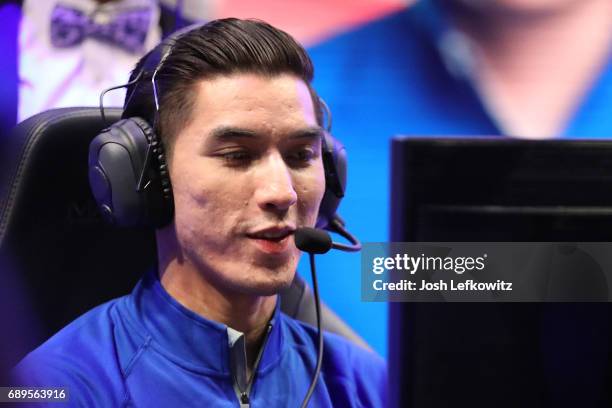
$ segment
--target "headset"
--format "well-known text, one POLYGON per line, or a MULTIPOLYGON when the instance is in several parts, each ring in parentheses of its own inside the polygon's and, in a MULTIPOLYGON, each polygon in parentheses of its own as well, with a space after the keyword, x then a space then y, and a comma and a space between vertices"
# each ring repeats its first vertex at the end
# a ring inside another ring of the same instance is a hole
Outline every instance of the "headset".
MULTIPOLYGON (((104 120, 103 96, 107 91, 129 86, 122 119, 106 128, 91 141, 89 148, 89 181, 93 195, 104 218, 113 225, 162 228, 173 220, 174 206, 168 167, 163 145, 155 130, 159 114, 159 97, 156 77, 177 40, 187 34, 202 27, 201 23, 178 31, 165 39, 147 55, 139 70, 132 72, 129 83, 108 89, 100 95, 100 109, 104 120), (150 115, 131 116, 135 110, 133 99, 139 86, 144 86, 146 74, 150 74, 155 106, 154 112, 150 115)), ((330 110, 323 100, 319 98, 319 107, 324 114, 325 128, 322 140, 322 156, 326 186, 316 223, 316 227, 342 233, 344 223, 336 211, 345 193, 347 174, 347 160, 345 147, 331 135, 332 118, 330 110)))

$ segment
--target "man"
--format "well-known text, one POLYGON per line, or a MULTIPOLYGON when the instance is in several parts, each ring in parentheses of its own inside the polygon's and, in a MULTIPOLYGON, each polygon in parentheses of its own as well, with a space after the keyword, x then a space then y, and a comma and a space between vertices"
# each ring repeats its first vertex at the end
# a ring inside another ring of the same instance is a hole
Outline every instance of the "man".
MULTIPOLYGON (((129 90, 125 115, 151 117, 165 147, 174 203, 174 218, 157 231, 158 269, 142 279, 132 294, 100 306, 73 322, 24 359, 17 371, 27 384, 68 387, 71 404, 78 406, 200 406, 207 402, 215 406, 298 406, 306 394, 316 363, 316 330, 286 317, 279 310, 277 292, 291 283, 300 254, 292 240, 296 228, 314 225, 325 189, 325 177, 321 154, 322 133, 318 98, 310 85, 314 72, 308 55, 290 36, 262 22, 229 19, 213 21, 178 38, 157 68, 144 73, 139 83, 129 90), (159 113, 155 111, 152 78, 154 72, 160 99, 159 113)), ((332 335, 326 335, 322 373, 311 401, 312 406, 384 406, 385 366, 379 358, 332 335)), ((135 72, 146 65, 142 59, 135 72)))

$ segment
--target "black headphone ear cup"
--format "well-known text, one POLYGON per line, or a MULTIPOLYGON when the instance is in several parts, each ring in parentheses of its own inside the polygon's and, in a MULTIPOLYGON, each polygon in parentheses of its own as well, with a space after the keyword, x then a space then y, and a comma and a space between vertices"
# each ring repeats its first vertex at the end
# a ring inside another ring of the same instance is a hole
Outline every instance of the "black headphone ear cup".
POLYGON ((347 180, 347 159, 345 147, 329 133, 325 132, 322 141, 322 158, 324 167, 326 186, 324 195, 319 210, 316 226, 318 228, 326 228, 334 218, 338 207, 345 192, 347 180))
POLYGON ((167 224, 171 221, 173 213, 173 204, 171 186, 163 147, 150 124, 142 118, 135 117, 122 120, 104 130, 91 141, 89 152, 89 179, 92 192, 104 217, 114 224, 121 226, 146 226, 158 228, 167 224))

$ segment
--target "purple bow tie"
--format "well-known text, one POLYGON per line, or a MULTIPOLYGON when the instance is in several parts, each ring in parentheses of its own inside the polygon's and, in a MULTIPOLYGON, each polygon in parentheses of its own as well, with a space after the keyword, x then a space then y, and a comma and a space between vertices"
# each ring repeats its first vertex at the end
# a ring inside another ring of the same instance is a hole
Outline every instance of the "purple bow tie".
POLYGON ((51 28, 51 43, 58 48, 65 48, 78 45, 87 37, 114 44, 132 53, 137 53, 142 51, 151 20, 151 10, 147 8, 139 8, 129 9, 114 15, 108 23, 104 24, 95 23, 89 16, 79 10, 57 4, 52 13, 51 28))

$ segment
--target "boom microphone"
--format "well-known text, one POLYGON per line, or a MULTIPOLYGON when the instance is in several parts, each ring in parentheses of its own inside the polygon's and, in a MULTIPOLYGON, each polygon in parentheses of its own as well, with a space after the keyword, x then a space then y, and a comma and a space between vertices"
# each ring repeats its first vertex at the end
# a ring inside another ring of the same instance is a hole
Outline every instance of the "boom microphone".
POLYGON ((302 251, 315 254, 323 254, 328 252, 332 247, 332 241, 330 235, 323 230, 313 228, 303 227, 296 230, 294 237, 296 247, 302 251))
POLYGON ((310 228, 306 227, 298 228, 295 232, 294 238, 296 247, 305 252, 316 254, 322 254, 327 253, 331 248, 346 252, 357 252, 361 250, 361 244, 358 239, 346 230, 341 219, 337 217, 330 223, 329 228, 332 231, 339 234, 348 240, 351 244, 345 244, 332 241, 330 235, 325 231, 321 229, 310 228))

